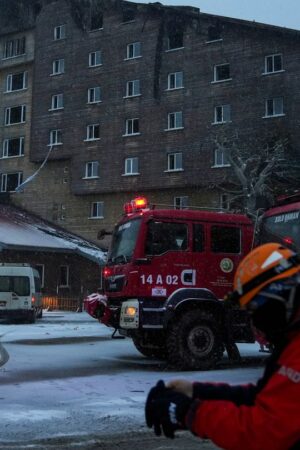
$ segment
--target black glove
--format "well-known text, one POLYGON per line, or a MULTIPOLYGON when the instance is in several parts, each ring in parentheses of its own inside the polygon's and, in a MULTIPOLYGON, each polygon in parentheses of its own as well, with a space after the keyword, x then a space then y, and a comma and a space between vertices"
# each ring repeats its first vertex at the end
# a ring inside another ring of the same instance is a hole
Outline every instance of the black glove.
POLYGON ((150 391, 146 400, 145 415, 147 426, 150 428, 154 427, 154 431, 157 436, 161 436, 161 429, 166 437, 174 438, 174 433, 176 430, 185 428, 185 417, 193 400, 185 395, 165 386, 164 382, 161 379, 150 391))

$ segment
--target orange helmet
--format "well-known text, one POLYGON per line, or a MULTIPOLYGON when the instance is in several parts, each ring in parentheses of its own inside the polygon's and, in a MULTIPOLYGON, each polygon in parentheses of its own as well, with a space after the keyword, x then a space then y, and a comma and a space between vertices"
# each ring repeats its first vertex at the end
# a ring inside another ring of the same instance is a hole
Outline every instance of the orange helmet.
POLYGON ((240 306, 246 305, 266 286, 276 280, 288 278, 300 271, 300 259, 293 251, 277 243, 267 243, 256 248, 249 253, 240 263, 235 274, 234 281, 234 291, 230 297, 231 299, 239 302, 240 306))

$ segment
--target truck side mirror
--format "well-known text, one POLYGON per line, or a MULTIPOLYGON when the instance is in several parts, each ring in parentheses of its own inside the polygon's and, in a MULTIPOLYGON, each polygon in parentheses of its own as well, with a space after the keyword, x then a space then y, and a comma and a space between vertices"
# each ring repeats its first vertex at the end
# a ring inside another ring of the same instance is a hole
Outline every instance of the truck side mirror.
POLYGON ((97 235, 97 239, 100 240, 105 239, 103 238, 107 235, 112 235, 112 231, 107 231, 104 229, 100 229, 102 230, 99 230, 97 235))

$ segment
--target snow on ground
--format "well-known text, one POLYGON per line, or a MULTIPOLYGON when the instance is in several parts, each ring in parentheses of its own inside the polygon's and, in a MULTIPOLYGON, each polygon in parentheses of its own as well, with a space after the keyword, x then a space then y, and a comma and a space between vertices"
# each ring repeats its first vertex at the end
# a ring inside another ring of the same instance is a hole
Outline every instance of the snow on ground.
MULTIPOLYGON (((129 339, 110 340, 111 330, 96 321, 85 313, 58 312, 44 312, 44 318, 31 325, 0 324, 1 341, 8 352, 10 357, 7 363, 0 368, 0 443, 23 441, 56 436, 117 433, 124 431, 145 429, 144 420, 144 405, 146 396, 150 388, 161 378, 165 380, 182 377, 193 380, 225 381, 234 384, 238 383, 255 382, 262 372, 262 367, 231 368, 202 372, 176 372, 168 369, 158 361, 150 361, 139 354, 129 339)), ((257 344, 240 344, 240 350, 243 356, 259 356, 257 344)))

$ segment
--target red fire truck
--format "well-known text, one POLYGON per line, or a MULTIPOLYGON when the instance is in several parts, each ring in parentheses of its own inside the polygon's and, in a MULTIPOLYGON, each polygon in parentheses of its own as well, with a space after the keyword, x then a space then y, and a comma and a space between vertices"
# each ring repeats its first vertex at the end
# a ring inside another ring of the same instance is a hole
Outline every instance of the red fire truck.
POLYGON ((125 205, 125 213, 114 229, 106 267, 104 271, 104 288, 107 299, 107 305, 101 320, 109 326, 118 330, 120 334, 131 337, 137 349, 143 354, 150 357, 166 357, 173 366, 183 369, 207 369, 213 367, 221 358, 226 348, 229 356, 236 355, 236 342, 254 342, 248 316, 244 311, 229 308, 222 300, 224 296, 232 287, 233 275, 237 266, 245 254, 251 250, 253 238, 253 223, 244 215, 189 209, 163 209, 148 206, 145 198, 138 198, 125 205))
POLYGON ((300 193, 290 196, 283 196, 277 199, 276 205, 268 210, 263 214, 259 228, 258 239, 257 237, 258 245, 267 242, 279 242, 291 248, 296 252, 300 252, 300 193))

